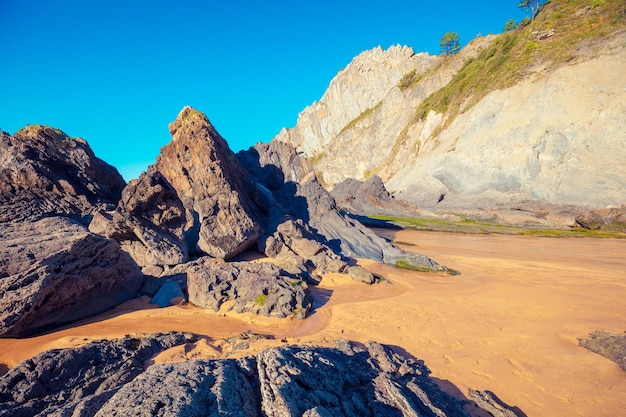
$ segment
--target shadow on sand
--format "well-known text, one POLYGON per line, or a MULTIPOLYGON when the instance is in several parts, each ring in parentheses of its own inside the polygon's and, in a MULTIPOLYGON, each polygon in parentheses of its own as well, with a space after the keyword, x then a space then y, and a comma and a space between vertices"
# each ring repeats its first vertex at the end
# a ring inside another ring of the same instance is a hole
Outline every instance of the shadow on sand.
MULTIPOLYGON (((426 375, 438 386, 440 390, 448 394, 457 400, 464 403, 466 412, 473 417, 493 417, 493 415, 481 407, 473 400, 469 398, 455 385, 450 381, 437 378, 430 376, 431 372, 422 359, 418 359, 401 347, 393 345, 387 345, 392 351, 408 359, 415 361, 424 370, 426 375)), ((518 406, 511 406, 507 404, 490 391, 483 391, 490 396, 496 407, 514 414, 517 417, 529 417, 518 406)), ((503 413, 501 415, 507 415, 503 413)))

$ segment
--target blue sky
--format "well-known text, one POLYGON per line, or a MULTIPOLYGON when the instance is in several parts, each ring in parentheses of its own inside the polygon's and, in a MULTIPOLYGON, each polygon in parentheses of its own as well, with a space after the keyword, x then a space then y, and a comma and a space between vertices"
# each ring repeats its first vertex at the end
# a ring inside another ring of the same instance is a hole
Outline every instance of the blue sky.
POLYGON ((390 0, 383 2, 320 0, 315 2, 273 1, 255 2, 249 1, 133 0, 0 0, 0 128, 12 134, 27 124, 45 124, 61 129, 71 136, 86 139, 98 157, 117 167, 127 181, 134 178, 151 163, 170 137, 167 127, 184 105, 190 105, 205 113, 234 151, 245 149, 257 142, 267 142, 283 127, 292 127, 302 109, 321 97, 332 78, 360 52, 381 45, 384 49, 396 44, 412 46, 416 52, 439 53, 439 40, 446 31, 458 32, 463 46, 479 34, 500 33, 508 18, 519 20, 525 16, 517 7, 517 0, 427 2, 390 0))

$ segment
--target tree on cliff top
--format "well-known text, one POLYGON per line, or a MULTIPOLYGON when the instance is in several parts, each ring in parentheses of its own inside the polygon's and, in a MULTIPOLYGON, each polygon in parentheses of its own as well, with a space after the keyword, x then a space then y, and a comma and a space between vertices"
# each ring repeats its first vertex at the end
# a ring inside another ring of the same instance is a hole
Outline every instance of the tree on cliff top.
POLYGON ((444 35, 440 41, 440 46, 443 54, 450 55, 459 51, 460 49, 460 40, 459 35, 455 32, 449 32, 444 35))
POLYGON ((531 20, 534 20, 541 7, 546 1, 547 0, 520 0, 518 7, 526 10, 531 12, 531 20))

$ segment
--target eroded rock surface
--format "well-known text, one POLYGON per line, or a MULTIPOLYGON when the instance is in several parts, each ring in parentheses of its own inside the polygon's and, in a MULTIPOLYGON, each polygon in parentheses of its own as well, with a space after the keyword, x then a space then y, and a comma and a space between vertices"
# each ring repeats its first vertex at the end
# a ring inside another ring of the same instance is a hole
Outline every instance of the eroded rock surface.
POLYGON ((185 362, 150 365, 150 359, 167 348, 193 342, 193 334, 169 333, 94 342, 79 348, 47 351, 21 363, 0 378, 0 416, 22 417, 31 416, 209 416, 228 415, 252 417, 331 416, 470 416, 464 409, 470 402, 457 400, 442 390, 429 375, 429 370, 419 361, 395 353, 390 347, 373 342, 362 345, 343 340, 336 341, 336 348, 305 346, 288 346, 265 349, 257 355, 238 359, 195 360, 185 362))
POLYGON ((0 131, 0 223, 39 219, 44 217, 58 215, 70 217, 88 223, 95 206, 104 203, 116 204, 126 183, 116 169, 96 157, 86 141, 82 139, 69 137, 58 129, 39 125, 31 125, 20 130, 12 136, 0 131))
MULTIPOLYGON (((168 348, 193 341, 195 336, 179 333, 170 333, 93 342, 78 348, 49 350, 20 363, 0 378, 0 416, 5 417, 58 416, 94 416, 121 387, 145 372, 147 360, 168 348)), ((141 410, 137 409, 131 413, 115 415, 140 415, 141 410)), ((140 392, 148 396, 153 389, 140 392)))
POLYGON ((248 262, 213 263, 207 262, 190 267, 187 272, 189 301, 199 307, 212 309, 218 311, 225 302, 232 302, 231 308, 238 312, 251 312, 268 316, 305 318, 308 312, 312 309, 313 299, 306 283, 298 277, 287 273, 271 263, 265 262, 252 263, 248 262))
POLYGON ((121 250, 117 242, 88 232, 85 226, 66 218, 50 217, 33 222, 0 224, 0 234, 2 241, 0 248, 0 336, 24 336, 105 311, 128 299, 135 297, 143 279, 141 272, 130 256, 121 250))

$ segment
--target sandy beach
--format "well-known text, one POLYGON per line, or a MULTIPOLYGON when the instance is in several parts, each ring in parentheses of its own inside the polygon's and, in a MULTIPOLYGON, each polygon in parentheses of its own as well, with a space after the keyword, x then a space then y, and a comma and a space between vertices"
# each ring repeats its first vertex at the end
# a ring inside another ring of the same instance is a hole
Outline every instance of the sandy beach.
POLYGON ((4 372, 18 362, 46 349, 81 345, 98 338, 174 330, 195 332, 206 337, 193 345, 173 349, 154 358, 154 362, 247 355, 269 346, 290 343, 330 345, 339 337, 362 342, 373 340, 391 345, 423 361, 443 387, 458 396, 467 395, 468 388, 493 391, 501 401, 517 409, 519 416, 618 416, 626 407, 626 373, 612 362, 578 346, 577 340, 595 330, 623 332, 626 327, 626 241, 610 239, 564 239, 495 235, 467 235, 404 230, 395 233, 395 239, 403 248, 425 254, 463 274, 455 277, 401 270, 364 260, 360 263, 390 281, 368 286, 339 275, 326 275, 320 285, 314 289, 317 306, 315 313, 305 320, 278 319, 201 310, 191 306, 179 306, 157 309, 145 300, 133 300, 112 311, 52 333, 26 339, 0 339, 0 372, 4 372), (247 350, 234 351, 226 339, 246 331, 266 334, 274 338, 253 342, 247 350))

